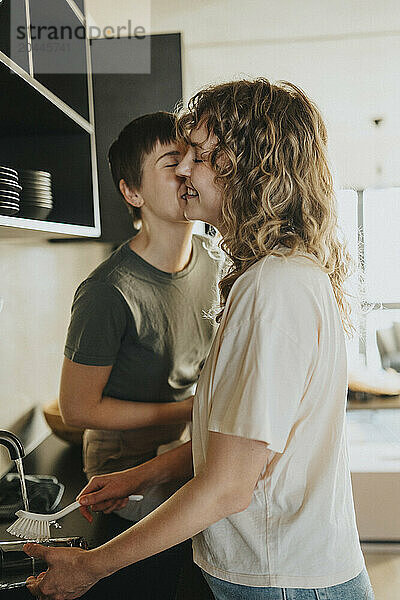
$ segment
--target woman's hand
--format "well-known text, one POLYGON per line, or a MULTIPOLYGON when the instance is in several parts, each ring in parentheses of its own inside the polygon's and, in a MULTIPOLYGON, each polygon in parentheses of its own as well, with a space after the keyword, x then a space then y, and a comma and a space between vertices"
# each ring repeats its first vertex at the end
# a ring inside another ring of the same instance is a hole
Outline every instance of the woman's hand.
POLYGON ((174 449, 166 452, 142 464, 123 471, 92 477, 89 482, 76 498, 81 502, 80 512, 90 523, 93 519, 89 510, 89 506, 95 511, 111 512, 126 506, 130 494, 144 494, 149 487, 173 481, 182 481, 192 476, 191 440, 174 449))
POLYGON ((74 548, 51 548, 36 544, 29 543, 24 545, 24 552, 30 556, 44 560, 48 566, 47 571, 41 573, 36 577, 29 577, 26 582, 26 586, 32 595, 43 600, 72 600, 80 597, 98 581, 101 577, 91 565, 91 551, 74 548))
POLYGON ((147 487, 143 477, 141 474, 143 470, 139 467, 135 467, 123 471, 92 477, 89 482, 77 496, 77 500, 81 503, 80 512, 90 523, 93 518, 89 510, 89 505, 92 511, 99 512, 110 513, 115 510, 119 510, 127 505, 129 501, 128 496, 133 493, 141 493, 147 487))

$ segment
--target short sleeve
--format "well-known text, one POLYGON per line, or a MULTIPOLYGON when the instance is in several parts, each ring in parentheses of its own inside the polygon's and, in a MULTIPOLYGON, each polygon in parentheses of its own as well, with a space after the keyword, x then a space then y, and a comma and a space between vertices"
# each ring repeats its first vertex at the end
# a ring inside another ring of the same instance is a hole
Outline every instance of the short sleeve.
POLYGON ((114 287, 105 283, 87 280, 80 285, 75 295, 71 311, 71 318, 64 351, 64 355, 74 362, 87 365, 100 366, 108 366, 114 364, 124 335, 126 330, 128 317, 124 299, 114 287))
POLYGON ((246 321, 238 328, 226 332, 221 341, 213 379, 211 412, 208 426, 209 430, 266 442, 272 451, 283 452, 296 418, 296 414, 305 390, 312 360, 312 348, 304 351, 289 334, 279 329, 272 321, 264 319, 246 321))

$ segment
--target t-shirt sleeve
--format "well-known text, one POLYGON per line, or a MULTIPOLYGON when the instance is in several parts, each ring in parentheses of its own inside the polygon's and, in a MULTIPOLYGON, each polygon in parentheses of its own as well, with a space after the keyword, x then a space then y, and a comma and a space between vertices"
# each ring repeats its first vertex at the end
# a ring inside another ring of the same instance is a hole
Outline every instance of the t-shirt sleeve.
POLYGON ((117 356, 127 325, 127 313, 124 300, 120 293, 112 286, 102 282, 98 282, 89 280, 80 285, 75 295, 71 311, 71 318, 64 351, 66 357, 76 363, 95 366, 106 366, 113 365, 117 356))
POLYGON ((296 419, 296 414, 307 385, 311 367, 313 348, 302 349, 290 335, 278 327, 269 319, 250 320, 233 330, 228 331, 223 335, 213 377, 212 402, 208 430, 266 442, 270 450, 277 452, 283 452, 296 419))

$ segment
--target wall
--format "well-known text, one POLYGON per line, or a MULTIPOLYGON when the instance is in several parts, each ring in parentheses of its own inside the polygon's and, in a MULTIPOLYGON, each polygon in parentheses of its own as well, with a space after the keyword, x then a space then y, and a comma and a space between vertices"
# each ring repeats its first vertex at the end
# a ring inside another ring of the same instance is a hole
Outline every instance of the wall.
MULTIPOLYGON (((339 184, 363 187, 379 179, 375 172, 377 160, 383 163, 381 181, 400 185, 400 154, 397 141, 400 137, 400 79, 398 75, 400 52, 400 13, 397 0, 382 0, 378 5, 375 0, 279 0, 167 0, 152 0, 152 32, 157 33, 182 31, 183 38, 184 92, 186 99, 203 84, 242 76, 264 75, 272 79, 288 79, 303 87, 319 104, 328 122, 331 144, 331 153, 339 184), (381 115, 385 119, 380 132, 374 131, 370 120, 381 115)), ((63 346, 73 291, 90 270, 104 258, 109 248, 96 243, 28 246, 0 244, 0 295, 6 300, 0 317, 0 428, 7 428, 33 404, 49 402, 57 396, 63 346)), ((93 20, 100 25, 118 25, 136 17, 135 0, 85 0, 93 20)))
MULTIPOLYGON (((400 184, 400 154, 397 142, 400 135, 400 80, 398 73, 400 54, 400 12, 396 0, 314 0, 203 0, 151 0, 151 33, 182 32, 183 42, 184 92, 186 100, 196 90, 205 84, 245 76, 265 76, 273 80, 286 79, 304 88, 321 108, 329 128, 331 157, 338 185, 364 187, 380 183, 385 185, 400 184), (376 116, 385 118, 378 131, 372 122, 376 116), (382 175, 377 174, 378 162, 382 168, 382 175)), ((122 24, 142 14, 134 5, 143 6, 142 0, 121 0, 111 3, 106 0, 85 0, 93 21, 101 26, 122 24)))
POLYGON ((78 284, 108 253, 110 246, 93 242, 83 242, 63 244, 43 244, 32 246, 2 242, 0 246, 0 295, 4 300, 3 310, 0 314, 0 429, 7 429, 33 405, 48 403, 57 397, 65 337, 73 294, 78 284))

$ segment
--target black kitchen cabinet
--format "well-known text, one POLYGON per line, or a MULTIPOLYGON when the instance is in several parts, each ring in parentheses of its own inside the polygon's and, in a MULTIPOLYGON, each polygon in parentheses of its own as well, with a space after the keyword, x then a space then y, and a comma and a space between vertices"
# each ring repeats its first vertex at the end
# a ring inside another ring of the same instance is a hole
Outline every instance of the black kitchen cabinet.
MULTIPOLYGON (((109 147, 124 126, 133 119, 143 114, 163 110, 172 111, 182 98, 181 38, 179 33, 151 36, 151 72, 147 74, 93 74, 93 87, 95 111, 95 123, 101 221, 101 241, 119 243, 132 236, 133 230, 130 216, 120 196, 116 190, 110 172, 107 157, 109 147)), ((114 40, 110 39, 92 40, 92 54, 104 52, 104 46, 112 51, 114 40)))
POLYGON ((0 165, 20 170, 37 170, 52 173, 53 208, 46 220, 0 215, 0 238, 18 238, 26 240, 73 237, 99 237, 100 230, 92 89, 90 66, 90 45, 85 36, 84 15, 68 0, 11 0, 5 0, 0 6, 0 109, 2 116, 0 127, 0 165), (61 41, 47 46, 46 40, 34 39, 39 25, 46 26, 79 28, 85 39, 67 40, 71 48, 62 49, 61 41), (15 18, 23 19, 22 4, 26 17, 23 27, 29 22, 35 29, 31 39, 25 29, 25 39, 21 40, 21 59, 10 43, 10 30, 15 31, 15 18), (26 52, 25 59, 22 50, 25 46, 26 52))

